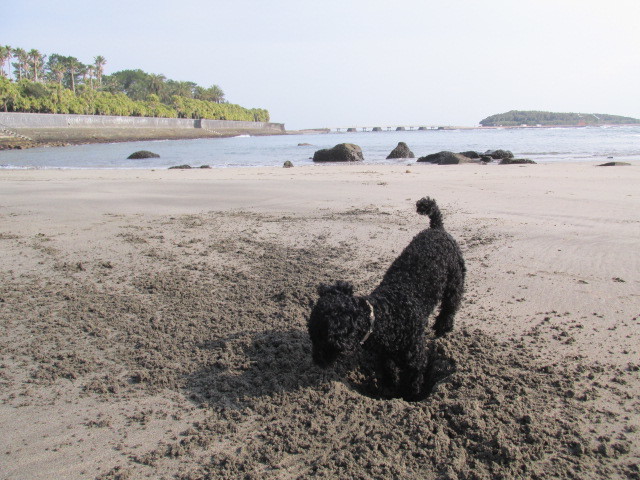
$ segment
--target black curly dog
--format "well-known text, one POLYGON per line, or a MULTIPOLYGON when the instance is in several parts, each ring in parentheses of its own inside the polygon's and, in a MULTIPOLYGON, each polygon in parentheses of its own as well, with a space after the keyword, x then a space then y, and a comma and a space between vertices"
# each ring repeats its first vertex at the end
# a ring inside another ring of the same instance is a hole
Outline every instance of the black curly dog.
POLYGON ((390 266, 379 285, 369 296, 353 296, 353 285, 340 280, 333 285, 319 285, 319 298, 312 310, 308 323, 308 328, 312 344, 313 363, 323 368, 331 366, 341 354, 353 352, 360 346, 374 355, 376 371, 380 381, 382 390, 409 400, 425 398, 425 387, 429 382, 429 355, 426 343, 426 329, 428 317, 440 303, 440 309, 433 327, 438 337, 452 330, 455 314, 461 302, 464 288, 465 266, 461 252, 456 242, 444 229, 441 212, 433 199, 426 197, 416 203, 418 213, 430 217, 430 227, 417 234, 390 266))

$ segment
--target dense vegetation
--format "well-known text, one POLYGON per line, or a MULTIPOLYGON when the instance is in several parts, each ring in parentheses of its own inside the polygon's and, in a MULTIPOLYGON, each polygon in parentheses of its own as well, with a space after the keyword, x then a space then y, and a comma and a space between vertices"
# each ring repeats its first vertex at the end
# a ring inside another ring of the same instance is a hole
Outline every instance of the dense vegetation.
POLYGON ((158 74, 152 74, 139 70, 124 70, 108 75, 104 75, 105 57, 95 56, 93 64, 84 64, 74 57, 55 54, 43 55, 37 50, 29 50, 0 45, 0 109, 6 112, 56 113, 183 118, 196 118, 251 121, 269 121, 269 112, 263 109, 249 109, 227 102, 221 88, 215 84, 205 89, 193 82, 172 80, 158 74))
POLYGON ((601 114, 567 113, 559 113, 540 111, 521 111, 513 110, 508 112, 487 117, 479 123, 483 126, 517 126, 524 125, 533 126, 537 125, 550 126, 555 125, 570 126, 593 125, 638 124, 640 120, 633 118, 613 115, 601 114))

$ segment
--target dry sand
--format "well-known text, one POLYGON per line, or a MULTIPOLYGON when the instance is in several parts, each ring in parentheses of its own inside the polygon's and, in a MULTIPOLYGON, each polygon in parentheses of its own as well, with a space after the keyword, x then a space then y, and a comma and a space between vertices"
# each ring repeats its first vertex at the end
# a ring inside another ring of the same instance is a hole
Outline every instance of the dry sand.
POLYGON ((0 479, 100 478, 255 479, 336 478, 470 479, 519 478, 640 479, 640 166, 604 168, 583 164, 515 166, 339 166, 173 171, 0 171, 0 479), (426 223, 414 210, 415 201, 426 194, 439 200, 447 229, 461 243, 468 267, 467 293, 453 333, 436 343, 439 381, 429 399, 416 403, 375 398, 355 358, 325 375, 311 364, 306 322, 318 283, 342 278, 354 282, 360 294, 375 287, 390 262, 426 223))

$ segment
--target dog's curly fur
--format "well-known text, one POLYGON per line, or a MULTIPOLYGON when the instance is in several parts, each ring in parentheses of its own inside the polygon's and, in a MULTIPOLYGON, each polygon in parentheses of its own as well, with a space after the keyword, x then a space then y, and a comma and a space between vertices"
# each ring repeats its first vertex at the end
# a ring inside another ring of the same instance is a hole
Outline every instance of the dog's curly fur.
POLYGON ((381 389, 409 400, 415 400, 424 396, 425 386, 430 381, 427 374, 429 353, 426 344, 426 329, 428 317, 440 303, 440 310, 432 327, 438 337, 452 330, 455 314, 460 304, 464 290, 465 264, 457 243, 444 229, 441 212, 433 199, 426 197, 416 203, 418 213, 430 216, 430 227, 417 234, 389 268, 378 286, 367 296, 353 296, 353 285, 341 280, 332 285, 321 284, 318 289, 319 298, 312 310, 308 323, 308 328, 312 344, 313 362, 324 368, 332 366, 340 355, 355 352, 360 345, 374 356, 381 389))

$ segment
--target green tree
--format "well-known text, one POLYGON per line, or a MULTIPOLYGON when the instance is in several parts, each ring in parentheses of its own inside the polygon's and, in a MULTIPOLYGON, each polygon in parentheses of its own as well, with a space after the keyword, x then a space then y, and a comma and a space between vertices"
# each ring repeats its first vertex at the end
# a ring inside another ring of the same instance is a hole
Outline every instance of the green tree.
POLYGON ((44 61, 45 57, 37 49, 33 49, 28 52, 28 60, 31 70, 31 74, 27 76, 33 80, 33 81, 38 82, 40 77, 42 77, 44 61))
POLYGON ((58 83, 62 88, 62 83, 65 73, 67 69, 66 64, 66 57, 58 54, 51 54, 47 62, 46 67, 47 72, 49 81, 58 83))
POLYGON ((113 93, 121 92, 135 100, 144 100, 150 94, 149 87, 150 82, 149 78, 149 74, 139 69, 134 70, 126 70, 120 71, 105 77, 105 83, 108 83, 108 89, 113 93))
POLYGON ((78 81, 77 75, 82 71, 83 65, 77 58, 73 57, 65 57, 64 61, 69 80, 70 85, 72 90, 75 95, 76 91, 76 85, 78 81))
POLYGON ((2 105, 4 112, 8 112, 9 110, 13 110, 13 104, 18 96, 19 94, 18 90, 16 85, 7 78, 3 76, 4 77, 0 77, 0 105, 2 105))
POLYGON ((217 103, 223 103, 225 95, 221 88, 217 85, 213 85, 206 89, 202 87, 196 87, 194 93, 194 98, 201 100, 214 102, 217 103))
POLYGON ((88 79, 89 73, 89 65, 83 64, 81 62, 81 65, 78 73, 82 78, 82 84, 86 86, 89 83, 87 79, 88 79))
POLYGON ((87 65, 86 68, 87 74, 89 79, 89 83, 90 89, 94 90, 93 89, 94 87, 93 85, 93 81, 95 74, 95 66, 93 65, 87 65))
POLYGON ((247 109, 238 105, 227 103, 222 89, 217 84, 205 89, 193 82, 169 80, 163 75, 147 73, 141 70, 126 70, 104 76, 103 68, 107 61, 101 56, 95 56, 93 65, 85 65, 75 57, 52 54, 48 57, 33 49, 28 52, 20 48, 12 49, 8 46, 0 46, 0 105, 5 111, 138 116, 174 117, 258 121, 269 121, 268 111, 261 109, 247 109), (14 68, 13 74, 15 81, 11 81, 11 72, 4 73, 6 64, 14 68), (95 78, 98 89, 93 88, 95 78))
POLYGON ((187 98, 193 98, 194 89, 198 86, 195 82, 183 81, 168 80, 166 83, 166 88, 165 90, 168 96, 171 97, 175 95, 181 96, 187 98))
POLYGON ((102 84, 102 78, 104 70, 104 65, 107 63, 105 58, 103 56, 99 55, 94 58, 94 63, 97 81, 98 81, 98 85, 101 86, 102 84))
POLYGON ((24 78, 26 78, 28 70, 28 62, 29 57, 27 53, 24 49, 20 48, 13 49, 13 56, 17 61, 12 64, 15 69, 14 73, 18 80, 18 81, 24 78))
POLYGON ((148 88, 151 93, 159 96, 162 92, 164 88, 164 84, 166 80, 165 76, 161 74, 148 74, 148 88))
POLYGON ((5 63, 10 66, 10 62, 12 55, 12 48, 8 45, 4 46, 0 46, 0 76, 4 77, 8 77, 8 74, 4 70, 5 63))

